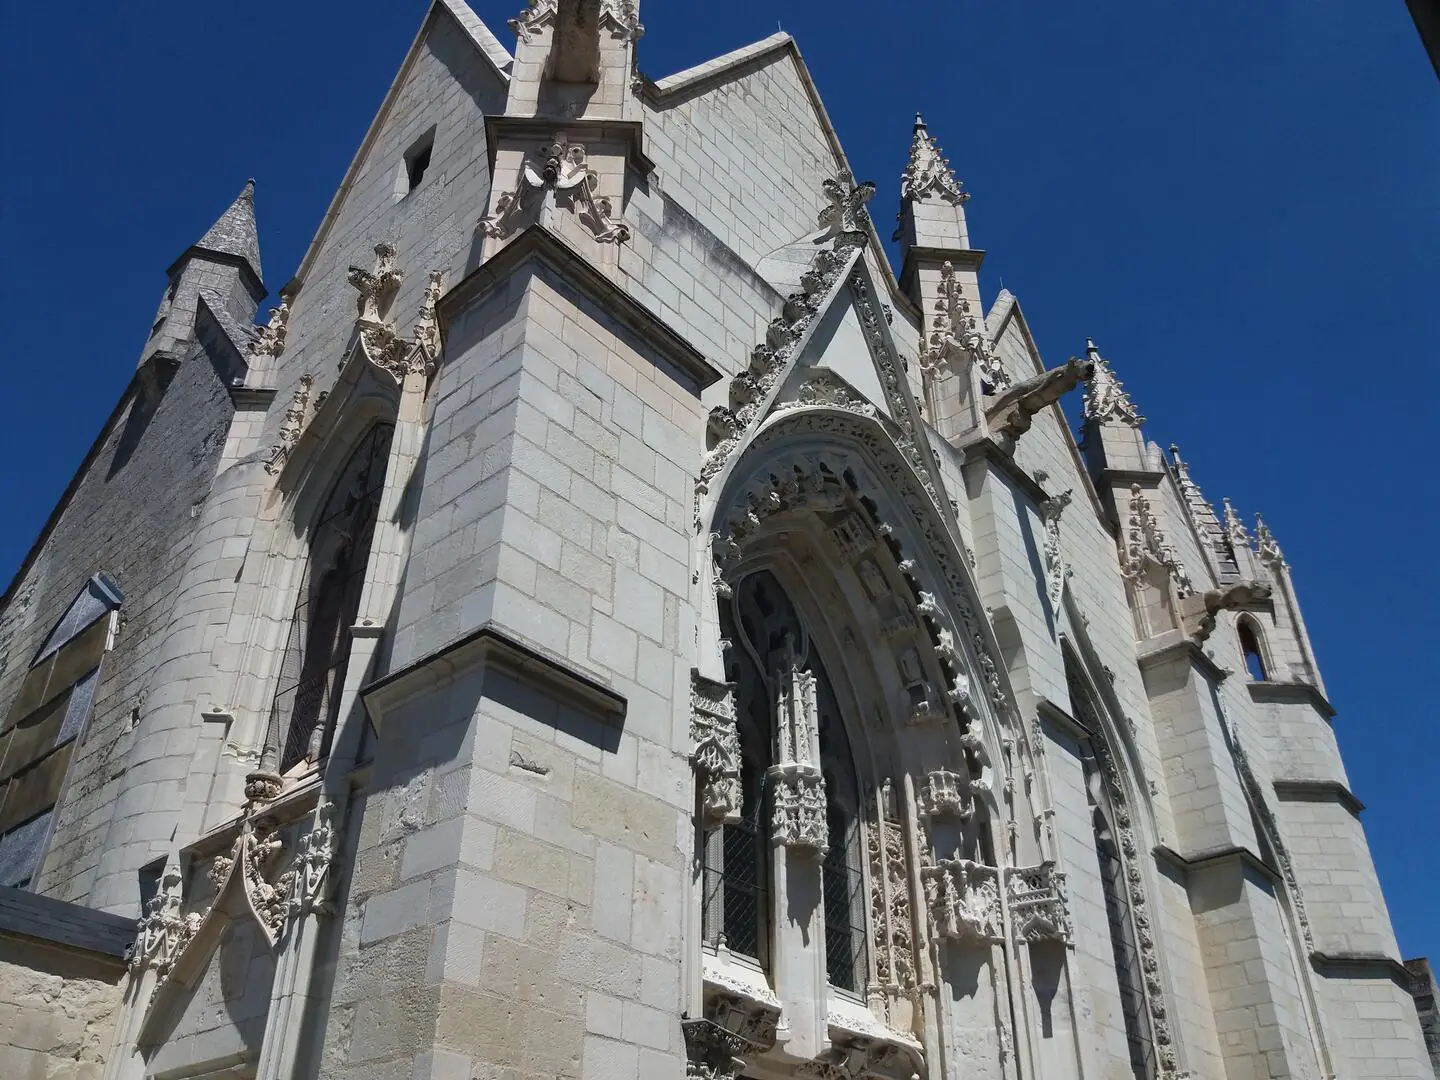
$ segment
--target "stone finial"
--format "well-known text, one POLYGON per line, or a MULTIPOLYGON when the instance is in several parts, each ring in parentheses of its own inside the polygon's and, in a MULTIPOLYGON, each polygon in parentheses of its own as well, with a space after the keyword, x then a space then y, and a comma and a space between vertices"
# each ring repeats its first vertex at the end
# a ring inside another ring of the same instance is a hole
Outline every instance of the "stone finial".
POLYGON ((856 183, 849 169, 841 169, 835 178, 825 180, 821 187, 829 204, 820 211, 817 218, 819 227, 826 231, 821 240, 833 239, 835 249, 861 247, 865 246, 870 218, 865 206, 875 194, 874 182, 856 183))
POLYGON ((1237 549, 1250 546, 1251 539, 1243 522, 1234 509, 1229 498, 1223 498, 1224 529, 1232 546, 1237 549))
POLYGON ((933 193, 952 205, 963 205, 971 197, 963 189, 948 161, 942 154, 934 139, 929 134, 923 118, 917 112, 913 129, 913 137, 907 164, 901 175, 901 199, 920 200, 933 193))
POLYGON ((1086 390, 1083 403, 1083 415, 1085 420, 1100 424, 1121 423, 1138 428, 1144 423, 1144 418, 1135 407, 1108 362, 1100 354, 1092 339, 1087 339, 1086 351, 1088 360, 1094 365, 1094 373, 1086 390))
POLYGON ((1262 563, 1277 571, 1288 565, 1276 540, 1261 516, 1257 512, 1255 529, 1256 553, 1262 563))
POLYGON ((363 321, 377 323, 382 322, 385 316, 403 277, 395 262, 397 251, 393 244, 383 241, 374 246, 375 259, 371 271, 351 265, 348 272, 348 281, 357 290, 358 317, 363 321))

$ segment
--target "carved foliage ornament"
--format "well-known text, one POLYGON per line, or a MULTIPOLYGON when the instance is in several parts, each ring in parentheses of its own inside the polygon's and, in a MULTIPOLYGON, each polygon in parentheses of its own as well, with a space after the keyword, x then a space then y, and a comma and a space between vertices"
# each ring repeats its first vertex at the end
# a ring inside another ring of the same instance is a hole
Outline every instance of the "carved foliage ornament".
POLYGON ((1229 498, 1224 498, 1223 503, 1224 526, 1227 536, 1232 547, 1237 550, 1250 547, 1251 541, 1250 537, 1243 522, 1234 509, 1229 498))
POLYGON ((1184 599, 1195 591, 1183 565, 1167 541, 1165 535, 1151 509, 1151 505, 1138 483, 1131 486, 1131 494, 1121 556, 1121 572, 1126 579, 1135 582, 1142 581, 1148 563, 1154 563, 1164 567, 1175 583, 1177 599, 1184 599))
POLYGON ((921 199, 932 193, 952 205, 962 205, 970 198, 969 193, 963 191, 948 160, 944 158, 934 139, 929 134, 923 119, 917 114, 914 126, 909 158, 901 177, 901 198, 906 199, 921 199))
MULTIPOLYGON (((644 35, 644 28, 639 22, 638 7, 634 0, 601 0, 600 20, 602 25, 608 26, 613 37, 620 40, 634 42, 644 35)), ((522 43, 531 43, 542 29, 553 24, 558 8, 557 0, 529 0, 525 11, 506 22, 510 29, 515 32, 522 43)))
MULTIPOLYGON (((748 433, 760 420, 762 406, 836 282, 846 262, 848 252, 866 244, 865 224, 869 221, 864 205, 874 193, 874 184, 855 185, 850 173, 842 171, 836 179, 825 181, 825 194, 830 203, 818 216, 819 225, 833 241, 832 247, 819 249, 800 279, 802 291, 789 296, 766 332, 766 339, 752 350, 748 369, 732 379, 729 388, 729 405, 711 408, 707 425, 707 450, 696 486, 697 499, 708 492, 711 479, 720 472, 748 433)), ((836 393, 832 383, 816 388, 813 393, 836 393)))
POLYGON ((147 902, 144 914, 139 922, 137 939, 129 953, 130 970, 137 974, 147 968, 154 969, 161 978, 168 975, 176 959, 193 937, 202 919, 199 913, 183 914, 182 909, 181 887, 182 877, 178 867, 170 863, 166 868, 156 894, 147 902))
POLYGON ((1261 562, 1277 573, 1287 566, 1282 552, 1273 535, 1261 516, 1257 513, 1255 531, 1256 553, 1261 562))
POLYGON ((1138 428, 1143 424, 1144 418, 1135 407, 1108 362, 1100 355, 1093 341, 1087 340, 1087 357, 1095 366, 1093 377, 1088 382, 1083 401, 1083 419, 1099 424, 1121 423, 1138 428))
POLYGON ((292 392, 291 401, 284 414, 279 431, 279 442, 272 446, 265 464, 265 471, 272 476, 277 474, 282 470, 285 461, 302 434, 309 418, 311 392, 314 381, 314 374, 306 373, 301 376, 292 392))
MULTIPOLYGON (((917 988, 914 930, 905 840, 902 826, 882 810, 868 831, 872 922, 876 936, 875 971, 880 990, 888 995, 908 995, 917 988)), ((888 782, 878 800, 882 808, 891 802, 888 782)))
POLYGON ((1072 576, 1072 570, 1064 561, 1061 554, 1060 531, 1060 517, 1072 500, 1074 490, 1066 490, 1059 495, 1045 500, 1040 506, 1045 526, 1044 552, 1047 578, 1047 593, 1052 608, 1057 610, 1067 581, 1072 576))
POLYGON ((290 314, 290 294, 281 292, 279 306, 270 309, 269 319, 266 325, 256 328, 248 349, 249 358, 253 361, 262 358, 277 359, 283 351, 288 330, 288 321, 290 314))
POLYGON ((692 678, 691 705, 691 759, 700 783, 702 823, 706 829, 737 822, 741 819, 742 795, 740 778, 741 752, 737 728, 733 688, 726 684, 715 683, 696 674, 692 678))
POLYGON ((615 209, 609 197, 596 194, 599 182, 599 175, 589 166, 585 146, 568 142, 566 135, 561 132, 522 161, 513 189, 498 194, 493 211, 476 224, 488 236, 502 240, 513 233, 536 195, 547 188, 555 193, 557 203, 571 209, 597 242, 622 244, 630 238, 630 227, 615 216, 615 209))
POLYGON ((939 292, 930 320, 930 330, 920 357, 921 372, 928 377, 939 377, 962 369, 969 364, 976 365, 985 393, 994 394, 1009 390, 1014 383, 992 346, 984 327, 963 293, 952 264, 947 261, 942 265, 939 292))

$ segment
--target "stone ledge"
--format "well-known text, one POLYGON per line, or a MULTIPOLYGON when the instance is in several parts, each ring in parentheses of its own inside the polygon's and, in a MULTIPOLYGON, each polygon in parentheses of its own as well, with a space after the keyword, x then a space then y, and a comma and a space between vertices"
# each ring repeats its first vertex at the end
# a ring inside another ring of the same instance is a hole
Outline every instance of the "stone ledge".
POLYGON ((658 367, 670 366, 686 388, 695 394, 723 378, 723 373, 706 359, 703 354, 671 328, 662 319, 599 271, 597 267, 544 227, 533 224, 453 287, 439 302, 438 310, 444 334, 458 315, 496 286, 503 286, 525 263, 533 261, 546 265, 565 283, 606 313, 660 354, 658 367))
POLYGON ((120 963, 136 936, 138 921, 12 887, 0 887, 0 934, 24 937, 50 944, 97 954, 120 963))
POLYGON ((360 689, 360 695, 378 731, 383 715, 417 694, 480 667, 493 667, 530 686, 550 693, 558 700, 578 707, 617 727, 622 726, 627 710, 627 700, 597 676, 591 675, 541 647, 523 642, 493 622, 487 622, 475 631, 360 689))
POLYGON ((1336 711, 1325 696, 1314 685, 1298 682, 1250 681, 1246 685, 1252 699, 1258 703, 1300 704, 1309 704, 1327 720, 1336 716, 1336 711))
POLYGON ((1358 816, 1366 807, 1341 781, 1318 779, 1275 779, 1272 785, 1278 798, 1282 801, 1319 802, 1337 802, 1353 815, 1358 816))
POLYGON ((922 261, 939 265, 947 261, 956 269, 978 272, 986 253, 984 249, 955 249, 916 245, 905 250, 899 279, 902 289, 910 287, 922 261))
POLYGON ((1280 872, 1249 848, 1232 845, 1209 849, 1189 854, 1182 853, 1161 843, 1152 849, 1156 859, 1165 862, 1180 870, 1187 879, 1192 874, 1235 864, 1253 870, 1272 884, 1278 886, 1283 882, 1280 872))
POLYGON ((642 122, 613 119, 565 119, 492 115, 484 117, 490 173, 494 175, 496 153, 502 138, 525 139, 540 145, 553 141, 558 131, 564 131, 567 137, 577 135, 587 143, 610 142, 624 142, 627 148, 627 163, 649 177, 655 170, 655 163, 645 154, 643 146, 644 131, 642 122))
POLYGON ((1142 671, 1175 658, 1180 655, 1186 655, 1195 668, 1218 684, 1231 674, 1208 656, 1200 645, 1179 629, 1167 631, 1138 643, 1136 661, 1142 671))
POLYGON ((1400 961, 1381 953, 1358 952, 1350 953, 1327 953, 1317 950, 1310 954, 1311 966, 1324 978, 1384 978, 1389 979, 1408 992, 1414 980, 1411 974, 1400 961))

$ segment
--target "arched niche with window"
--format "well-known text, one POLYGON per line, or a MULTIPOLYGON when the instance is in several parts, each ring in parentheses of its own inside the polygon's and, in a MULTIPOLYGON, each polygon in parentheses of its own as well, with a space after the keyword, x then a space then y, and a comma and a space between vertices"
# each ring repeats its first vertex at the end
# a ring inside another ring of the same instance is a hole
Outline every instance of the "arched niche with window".
POLYGON ((825 971, 829 985, 858 996, 864 993, 868 978, 862 797, 855 760, 835 690, 814 642, 783 588, 770 572, 762 570, 745 577, 721 610, 722 626, 731 645, 727 655, 727 678, 734 688, 740 755, 740 803, 738 820, 702 830, 703 871, 702 918, 705 945, 750 959, 768 969, 771 951, 773 857, 771 851, 780 736, 777 706, 796 674, 809 677, 818 724, 819 770, 825 798, 823 853, 820 857, 820 887, 825 919, 825 971))
POLYGON ((1142 953, 1137 921, 1136 899, 1143 894, 1138 868, 1132 865, 1137 852, 1123 781, 1096 701, 1079 662, 1068 645, 1063 651, 1068 690, 1076 718, 1086 733, 1078 740, 1091 828, 1090 833, 1098 869, 1130 1068, 1135 1080, 1149 1080, 1156 1075, 1156 1042, 1145 980, 1147 964, 1154 961, 1142 953))
POLYGON ((302 772, 326 758, 333 738, 350 654, 350 630, 356 619, 366 579, 366 570, 384 482, 393 425, 379 422, 368 429, 334 481, 309 532, 307 561, 296 596, 260 762, 262 771, 285 774, 302 772))
POLYGON ((1266 661, 1262 634, 1258 624, 1252 616, 1242 615, 1237 622, 1237 634, 1245 666, 1249 679, 1262 682, 1268 680, 1270 668, 1266 661))

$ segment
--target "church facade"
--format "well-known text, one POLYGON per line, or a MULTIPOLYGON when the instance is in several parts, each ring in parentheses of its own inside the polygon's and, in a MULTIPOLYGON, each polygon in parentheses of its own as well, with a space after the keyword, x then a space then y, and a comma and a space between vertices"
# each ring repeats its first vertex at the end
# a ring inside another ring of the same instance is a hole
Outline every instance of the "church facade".
POLYGON ((163 1078, 864 1080, 1430 1077, 1432 1070, 1289 565, 1265 523, 1208 501, 1178 449, 1164 450, 1097 345, 1047 368, 1010 292, 983 304, 962 185, 919 117, 901 179, 896 272, 794 42, 784 33, 656 82, 635 68, 638 11, 624 0, 529 0, 508 50, 460 0, 435 0, 300 267, 265 319, 253 183, 174 265, 132 383, 4 598, 0 626, 0 887, 34 922, 26 938, 0 909, 0 1002, 16 1020, 7 1075, 163 1078), (1061 410, 1068 394, 1082 401, 1078 433, 1061 410))

